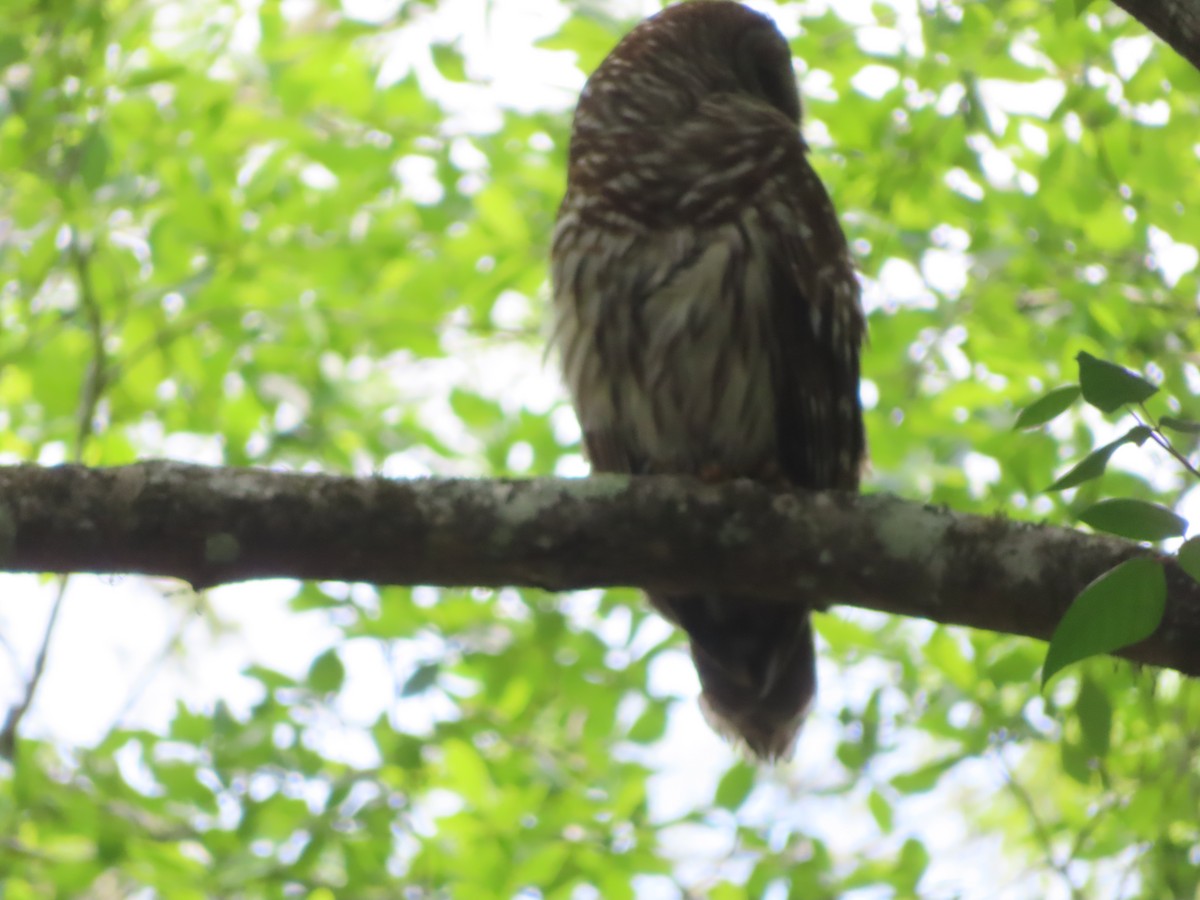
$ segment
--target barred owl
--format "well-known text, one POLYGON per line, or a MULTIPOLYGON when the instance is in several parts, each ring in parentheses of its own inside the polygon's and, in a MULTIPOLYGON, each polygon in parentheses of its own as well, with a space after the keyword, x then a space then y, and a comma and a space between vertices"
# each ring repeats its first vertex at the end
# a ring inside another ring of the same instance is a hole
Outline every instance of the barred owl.
MULTIPOLYGON (((652 16, 624 38, 589 79, 577 104, 569 153, 568 187, 557 218, 552 247, 553 337, 593 469, 600 472, 693 474, 707 479, 743 477, 815 489, 856 489, 865 452, 858 393, 859 353, 864 331, 857 279, 830 198, 810 165, 799 129, 801 108, 788 44, 769 19, 730 0, 692 0, 652 16)), ((800 597, 790 604, 703 593, 691 596, 652 595, 653 607, 686 631, 703 692, 701 705, 710 724, 763 759, 789 754, 816 687, 809 607, 821 598, 800 597)))

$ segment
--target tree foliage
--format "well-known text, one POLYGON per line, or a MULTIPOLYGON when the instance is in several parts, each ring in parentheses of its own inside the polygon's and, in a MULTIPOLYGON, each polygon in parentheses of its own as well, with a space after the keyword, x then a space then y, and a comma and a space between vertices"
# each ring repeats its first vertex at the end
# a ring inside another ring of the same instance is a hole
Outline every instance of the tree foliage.
MULTIPOLYGON (((230 690, 211 654, 251 634, 220 596, 182 594, 176 584, 4 579, 0 634, 27 635, 31 609, 49 617, 51 639, 83 608, 116 608, 123 593, 153 590, 173 622, 142 676, 103 681, 115 698, 107 724, 89 740, 69 739, 72 705, 47 701, 51 678, 85 693, 101 674, 35 639, 5 638, 9 718, 0 773, 0 879, 5 897, 633 897, 996 896, 1192 897, 1200 890, 1200 691, 1192 681, 1098 657, 1067 668, 1040 694, 1041 644, 847 610, 819 615, 822 693, 793 765, 752 770, 699 725, 677 638, 656 624, 634 592, 442 591, 310 583, 285 587, 293 619, 317 624, 323 639, 265 663, 254 654, 230 690), (157 679, 179 687, 168 709, 148 710, 137 699, 157 679)), ((583 77, 629 24, 587 5, 545 6, 392 4, 9 0, 0 18, 0 459, 113 465, 151 456, 352 473, 506 475, 581 473, 577 431, 541 355, 546 245, 559 195, 570 107, 583 77)), ((1118 10, 1082 3, 948 2, 775 9, 797 56, 812 156, 844 216, 865 283, 872 339, 864 363, 873 471, 868 487, 973 512, 1105 527, 1102 501, 1142 501, 1186 518, 1198 406, 1199 74, 1118 10), (1121 365, 1158 391, 1104 408, 1077 365, 1081 358, 1121 365), (1103 450, 1099 467, 1067 485, 1063 473, 1103 450), (1172 454, 1137 428, 1171 436, 1172 454)), ((130 619, 96 631, 96 643, 138 633, 130 619)), ((1180 561, 1200 570, 1193 544, 1180 561)))

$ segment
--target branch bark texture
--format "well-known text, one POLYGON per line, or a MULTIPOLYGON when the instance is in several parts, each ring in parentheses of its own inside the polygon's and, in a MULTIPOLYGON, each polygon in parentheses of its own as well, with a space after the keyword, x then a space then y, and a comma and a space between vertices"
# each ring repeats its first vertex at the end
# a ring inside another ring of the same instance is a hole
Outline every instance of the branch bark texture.
MULTIPOLYGON (((964 514, 887 496, 777 491, 748 481, 709 486, 684 478, 603 476, 580 480, 389 480, 204 467, 170 462, 147 462, 116 468, 0 466, 0 571, 135 573, 182 578, 198 588, 263 577, 453 586, 531 586, 554 590, 623 585, 674 593, 724 590, 792 602, 838 603, 1047 639, 1077 591, 1116 563, 1153 552, 1132 542, 1055 527, 964 514)), ((1200 676, 1200 586, 1166 560, 1169 599, 1159 632, 1119 655, 1200 676)))

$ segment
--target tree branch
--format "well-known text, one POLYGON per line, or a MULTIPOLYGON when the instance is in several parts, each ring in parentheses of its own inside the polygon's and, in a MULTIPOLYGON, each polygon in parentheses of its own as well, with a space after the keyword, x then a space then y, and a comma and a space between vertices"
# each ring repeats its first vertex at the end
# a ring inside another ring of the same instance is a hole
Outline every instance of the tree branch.
POLYGON ((1200 71, 1200 0, 1113 0, 1116 4, 1144 25, 1200 71))
MULTIPOLYGON (((0 467, 0 571, 126 573, 177 576, 199 587, 263 577, 453 586, 536 586, 551 590, 620 585, 681 593, 725 591, 795 602, 827 601, 1046 639, 1079 589, 1120 561, 1154 552, 1127 541, 1060 528, 960 513, 886 496, 778 491, 747 481, 708 486, 685 478, 604 476, 581 480, 394 480, 213 468, 159 461, 107 469, 79 467, 0 467)), ((1200 676, 1200 586, 1166 559, 1169 598, 1163 623, 1154 636, 1119 653, 1130 659, 1200 676)))

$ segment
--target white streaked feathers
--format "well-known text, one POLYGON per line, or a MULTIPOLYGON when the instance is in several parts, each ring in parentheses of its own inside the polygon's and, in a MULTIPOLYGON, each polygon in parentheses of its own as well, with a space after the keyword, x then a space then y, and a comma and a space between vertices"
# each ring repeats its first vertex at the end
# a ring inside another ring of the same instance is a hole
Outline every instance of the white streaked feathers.
MULTIPOLYGON (((774 395, 767 347, 772 326, 769 267, 760 247, 742 237, 761 228, 755 210, 748 209, 739 220, 705 231, 685 227, 618 238, 613 234, 594 244, 556 255, 554 267, 555 305, 554 339, 562 354, 564 374, 585 433, 606 435, 630 452, 631 458, 651 461, 658 471, 695 471, 715 463, 728 473, 760 473, 777 455, 774 395)), ((576 227, 571 217, 563 217, 559 230, 576 227)), ((579 248, 578 241, 567 240, 562 246, 579 248)))

